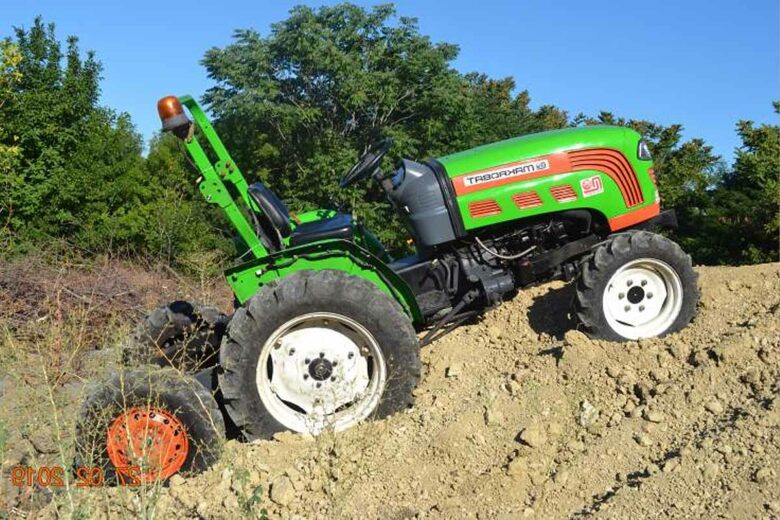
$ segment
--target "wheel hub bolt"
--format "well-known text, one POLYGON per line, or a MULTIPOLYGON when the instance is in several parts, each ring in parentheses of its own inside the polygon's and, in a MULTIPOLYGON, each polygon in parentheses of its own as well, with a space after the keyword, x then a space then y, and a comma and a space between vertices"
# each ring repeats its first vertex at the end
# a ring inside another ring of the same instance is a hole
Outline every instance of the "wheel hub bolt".
POLYGON ((303 377, 304 380, 306 380, 310 377, 309 376, 308 374, 304 374, 303 377))
POLYGON ((633 281, 629 279, 626 283, 629 287, 633 285, 633 281))
POLYGON ((646 295, 647 298, 649 299, 653 297, 653 293, 649 292, 646 295))
POLYGON ((293 355, 295 352, 295 348, 291 348, 289 351, 289 355, 293 355))
POLYGON ((640 312, 645 310, 645 308, 642 304, 641 306, 640 304, 639 309, 640 312))
POLYGON ((645 286, 647 285, 647 281, 646 280, 642 280, 641 282, 641 286, 645 286))
POLYGON ((319 388, 323 385, 319 382, 317 382, 316 385, 317 388, 319 388))
POLYGON ((330 380, 331 382, 335 382, 336 378, 335 376, 331 377, 330 380))
POLYGON ((309 364, 311 360, 308 358, 307 358, 304 360, 305 364, 309 364))
POLYGON ((322 351, 319 355, 320 358, 324 358, 325 356, 325 355, 322 351))
POLYGON ((626 312, 630 311, 631 307, 628 305, 627 304, 624 308, 625 313, 626 312))
POLYGON ((348 359, 352 359, 354 357, 354 353, 353 352, 349 352, 348 355, 348 359))
POLYGON ((618 296, 619 299, 623 299, 625 296, 625 294, 623 293, 619 293, 618 296))

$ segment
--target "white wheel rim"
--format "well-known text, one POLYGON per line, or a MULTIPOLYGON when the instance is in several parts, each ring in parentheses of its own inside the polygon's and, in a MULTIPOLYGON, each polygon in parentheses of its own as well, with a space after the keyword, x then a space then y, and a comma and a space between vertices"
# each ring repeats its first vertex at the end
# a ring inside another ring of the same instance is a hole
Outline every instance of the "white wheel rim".
POLYGON ((387 379, 385 360, 379 345, 371 333, 356 321, 337 313, 317 312, 302 315, 290 320, 278 328, 263 345, 257 365, 256 382, 259 395, 268 412, 286 428, 301 433, 318 434, 328 427, 338 431, 348 428, 369 417, 379 404, 387 379))
POLYGON ((610 327, 618 334, 628 339, 640 339, 658 336, 664 332, 674 323, 680 312, 683 300, 683 289, 678 273, 670 266, 661 260, 650 258, 640 258, 626 263, 613 274, 606 286, 603 296, 603 312, 610 327))

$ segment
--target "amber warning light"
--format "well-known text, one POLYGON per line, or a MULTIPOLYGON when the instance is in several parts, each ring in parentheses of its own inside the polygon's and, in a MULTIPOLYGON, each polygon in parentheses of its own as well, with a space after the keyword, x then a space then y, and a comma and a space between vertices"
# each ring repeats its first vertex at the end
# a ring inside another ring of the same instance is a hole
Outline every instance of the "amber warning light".
POLYGON ((162 127, 163 131, 170 131, 175 135, 181 139, 185 139, 191 136, 192 124, 186 115, 180 102, 176 96, 166 96, 159 100, 157 105, 158 113, 162 123, 162 127))

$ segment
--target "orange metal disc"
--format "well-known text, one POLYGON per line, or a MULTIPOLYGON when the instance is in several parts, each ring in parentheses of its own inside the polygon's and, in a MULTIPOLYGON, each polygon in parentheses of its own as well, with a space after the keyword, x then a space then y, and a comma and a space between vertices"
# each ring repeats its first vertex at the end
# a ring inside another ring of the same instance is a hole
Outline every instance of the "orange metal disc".
POLYGON ((182 422, 167 410, 155 407, 138 408, 130 409, 118 416, 108 428, 107 437, 107 450, 110 461, 120 472, 126 473, 128 468, 135 466, 139 468, 142 482, 150 482, 167 479, 180 470, 187 458, 189 447, 187 432, 182 422))

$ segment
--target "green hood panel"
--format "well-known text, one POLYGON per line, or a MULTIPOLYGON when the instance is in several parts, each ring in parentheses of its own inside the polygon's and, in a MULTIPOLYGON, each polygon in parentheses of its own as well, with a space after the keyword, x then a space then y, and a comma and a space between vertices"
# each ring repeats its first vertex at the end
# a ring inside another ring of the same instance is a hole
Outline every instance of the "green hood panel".
MULTIPOLYGON (((630 143, 633 148, 641 136, 636 132, 628 128, 613 126, 591 126, 556 130, 526 135, 481 146, 439 158, 450 177, 507 163, 560 152, 585 148, 611 148, 622 150, 630 143)), ((630 161, 630 154, 626 153, 630 161)))
POLYGON ((523 136, 474 148, 439 159, 452 183, 463 225, 467 231, 529 217, 575 209, 586 209, 602 217, 614 231, 634 221, 626 215, 633 214, 639 220, 656 213, 659 201, 656 186, 649 173, 652 162, 637 157, 640 134, 631 129, 614 126, 592 126, 557 130, 523 136))

